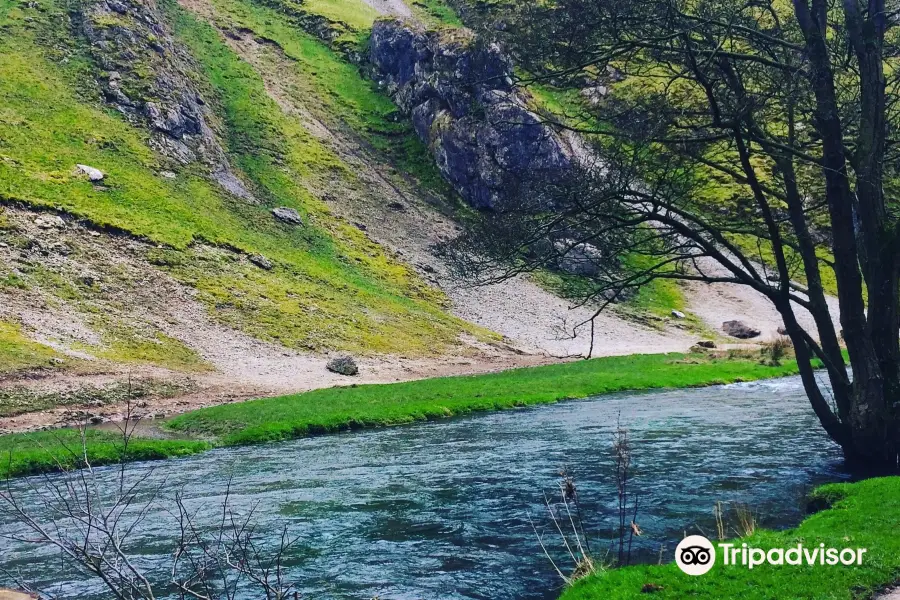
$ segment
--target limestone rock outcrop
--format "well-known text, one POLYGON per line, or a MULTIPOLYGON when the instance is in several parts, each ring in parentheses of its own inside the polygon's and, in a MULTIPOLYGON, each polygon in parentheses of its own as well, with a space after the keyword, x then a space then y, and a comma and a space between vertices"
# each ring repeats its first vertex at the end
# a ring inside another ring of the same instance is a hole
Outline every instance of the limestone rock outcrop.
POLYGON ((370 40, 369 59, 381 84, 385 86, 402 112, 410 117, 418 135, 428 146, 442 175, 471 206, 481 209, 491 209, 529 193, 531 182, 547 181, 560 176, 574 163, 575 153, 569 141, 530 108, 527 96, 514 86, 512 63, 497 45, 484 42, 465 30, 426 31, 403 21, 387 19, 375 22, 370 40))

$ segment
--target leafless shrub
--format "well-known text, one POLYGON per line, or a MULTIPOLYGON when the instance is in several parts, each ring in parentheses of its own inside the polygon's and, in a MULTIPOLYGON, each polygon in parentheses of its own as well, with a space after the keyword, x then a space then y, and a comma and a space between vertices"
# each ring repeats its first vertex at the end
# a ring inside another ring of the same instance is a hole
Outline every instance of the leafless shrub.
POLYGON ((737 523, 736 530, 739 537, 748 537, 755 533, 757 526, 757 517, 749 505, 741 503, 734 504, 735 515, 737 523))
POLYGON ((724 515, 723 504, 721 501, 717 501, 714 506, 713 510, 716 523, 717 533, 718 540, 722 540, 726 539, 726 527, 724 521, 724 515))
POLYGON ((566 554, 566 559, 571 562, 571 569, 554 561, 542 535, 538 532, 529 514, 529 519, 544 553, 561 579, 568 585, 583 577, 597 572, 605 568, 604 562, 593 556, 589 540, 585 530, 575 481, 568 468, 564 467, 560 470, 559 493, 560 501, 554 504, 546 494, 544 501, 555 532, 559 535, 566 554))
MULTIPOLYGON (((195 513, 187 510, 182 493, 176 493, 173 498, 165 494, 165 479, 147 493, 147 480, 154 473, 152 469, 132 478, 123 460, 112 481, 95 470, 88 457, 86 431, 81 427, 81 448, 65 448, 76 460, 77 469, 67 468, 62 461, 56 461, 61 475, 46 475, 28 481, 31 493, 26 501, 15 491, 9 479, 0 495, 0 510, 21 524, 23 533, 7 534, 10 539, 53 546, 59 550, 65 563, 100 580, 112 597, 118 600, 153 600, 170 594, 174 587, 178 600, 235 600, 239 592, 268 600, 283 600, 300 597, 294 586, 286 579, 283 567, 285 556, 296 541, 283 529, 278 548, 261 548, 253 522, 255 508, 239 518, 230 506, 230 483, 221 507, 221 516, 216 527, 211 531, 200 526, 195 513), (168 577, 147 571, 130 549, 130 539, 154 509, 173 507, 169 512, 178 523, 168 577), (163 585, 151 583, 151 579, 164 581, 163 585)), ((129 404, 121 431, 123 458, 138 422, 129 404)), ((28 584, 12 574, 6 573, 19 588, 34 591, 28 584)), ((54 594, 42 592, 40 598, 55 598, 54 594)))
POLYGON ((636 522, 639 503, 639 497, 635 496, 632 512, 629 508, 629 486, 631 471, 631 447, 627 430, 618 423, 613 442, 613 451, 615 459, 615 476, 617 488, 618 504, 617 508, 618 524, 618 564, 623 565, 630 564, 632 544, 635 535, 641 536, 642 532, 636 522), (631 513, 631 519, 627 518, 631 513))
POLYGON ((639 497, 635 495, 632 502, 630 489, 631 471, 631 449, 627 430, 618 425, 613 437, 614 476, 617 489, 616 526, 616 538, 602 554, 595 553, 584 525, 585 520, 574 477, 567 467, 561 468, 559 486, 559 502, 554 503, 545 495, 544 502, 555 532, 561 540, 567 562, 571 563, 571 569, 555 561, 551 555, 544 537, 535 526, 529 514, 529 519, 544 553, 561 579, 568 585, 585 576, 605 570, 614 564, 627 565, 631 560, 633 538, 644 534, 636 521, 639 507, 639 497))

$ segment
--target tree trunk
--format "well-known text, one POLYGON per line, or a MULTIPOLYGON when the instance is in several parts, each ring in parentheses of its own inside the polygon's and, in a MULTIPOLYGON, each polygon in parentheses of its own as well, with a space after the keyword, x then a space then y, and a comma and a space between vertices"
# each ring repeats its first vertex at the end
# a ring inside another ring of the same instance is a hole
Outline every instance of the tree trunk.
POLYGON ((841 415, 849 439, 839 440, 849 464, 867 469, 894 471, 898 469, 900 446, 897 413, 900 406, 900 332, 898 328, 898 273, 897 233, 886 227, 884 206, 882 161, 884 153, 884 80, 881 51, 884 31, 882 23, 862 19, 854 0, 843 4, 848 28, 860 65, 861 120, 857 143, 857 177, 856 194, 852 190, 836 88, 826 39, 828 6, 824 0, 794 0, 795 14, 804 36, 811 66, 810 80, 816 100, 816 125, 822 139, 823 149, 822 163, 832 230, 832 247, 843 331, 853 373, 850 408, 841 415), (868 314, 863 292, 864 281, 868 297, 868 314))
POLYGON ((862 382, 854 382, 853 399, 850 417, 850 443, 843 446, 844 453, 848 463, 855 468, 881 472, 895 472, 900 470, 900 432, 898 428, 897 411, 892 405, 897 401, 886 398, 884 386, 881 381, 862 382))

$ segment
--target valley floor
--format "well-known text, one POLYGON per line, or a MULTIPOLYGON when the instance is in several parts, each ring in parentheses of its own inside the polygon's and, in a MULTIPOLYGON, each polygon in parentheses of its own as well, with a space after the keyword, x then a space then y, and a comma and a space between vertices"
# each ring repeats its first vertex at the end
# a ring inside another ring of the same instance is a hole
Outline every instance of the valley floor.
MULTIPOLYGON (((13 172, 29 174, 20 196, 3 197, 0 212, 0 432, 20 432, 86 421, 116 421, 124 412, 121 389, 140 382, 142 415, 164 417, 208 406, 350 384, 385 383, 486 372, 566 361, 573 357, 685 352, 700 339, 715 339, 721 348, 734 344, 720 333, 721 321, 739 319, 762 331, 761 341, 774 338, 782 321, 763 297, 740 286, 688 286, 674 291, 675 303, 611 309, 586 326, 596 309, 561 298, 526 276, 482 288, 458 282, 435 246, 459 234, 466 210, 441 190, 431 157, 421 144, 405 155, 390 148, 418 140, 391 120, 392 103, 337 55, 261 6, 229 0, 183 0, 167 5, 181 43, 191 46, 222 112, 223 131, 251 135, 253 159, 279 147, 271 163, 281 170, 297 156, 289 193, 274 184, 274 173, 249 160, 244 167, 256 190, 303 209, 311 226, 296 231, 272 222, 268 207, 232 201, 203 205, 190 172, 162 172, 156 159, 123 164, 104 186, 93 186, 57 168, 64 150, 76 160, 115 165, 116 155, 77 146, 54 149, 54 160, 24 154, 13 172), (358 357, 360 376, 350 379, 325 370, 330 357, 348 352, 358 357), (105 213, 98 208, 110 194, 121 194, 126 211, 105 213), (65 184, 56 206, 42 199, 46 182, 65 184), (687 320, 670 316, 672 308, 687 313, 687 320)), ((72 127, 28 112, 29 106, 47 104, 68 89, 67 75, 52 64, 36 63, 59 80, 53 90, 32 89, 15 110, 28 117, 0 120, 13 132, 72 127)), ((94 111, 86 137, 90 140, 135 136, 135 148, 144 142, 137 129, 94 111)), ((407 15, 410 7, 400 0, 367 1, 378 13, 407 15)), ((88 103, 75 94, 49 114, 88 103)), ((29 23, 11 11, 16 27, 29 23)), ((26 51, 38 55, 39 39, 26 51)))

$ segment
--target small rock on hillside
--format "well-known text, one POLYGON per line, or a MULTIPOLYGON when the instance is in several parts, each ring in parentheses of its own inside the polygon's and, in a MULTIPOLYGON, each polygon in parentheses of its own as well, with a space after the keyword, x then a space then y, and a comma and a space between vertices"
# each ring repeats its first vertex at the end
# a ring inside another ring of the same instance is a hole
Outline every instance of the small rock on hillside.
POLYGON ((358 374, 359 370, 355 360, 349 356, 344 356, 331 359, 326 366, 328 370, 346 376, 354 376, 358 374))
POLYGON ((59 229, 65 227, 65 222, 61 217, 54 215, 39 215, 34 222, 40 229, 59 229))
POLYGON ((94 167, 82 164, 76 164, 77 170, 88 176, 89 180, 93 182, 98 182, 103 180, 105 176, 103 172, 98 169, 94 167))
POLYGON ((271 210, 274 217, 280 221, 292 225, 302 225, 303 223, 301 216, 295 209, 286 207, 279 207, 271 210))
POLYGON ((760 330, 753 328, 738 320, 734 320, 730 321, 727 321, 722 324, 722 330, 728 335, 740 339, 749 339, 757 337, 761 334, 760 330))
POLYGON ((697 343, 696 345, 702 348, 709 349, 713 349, 717 348, 716 343, 710 340, 703 340, 698 342, 697 343))
POLYGON ((272 262, 264 256, 260 254, 254 254, 249 256, 249 261, 255 265, 265 270, 271 270, 274 266, 272 262))

